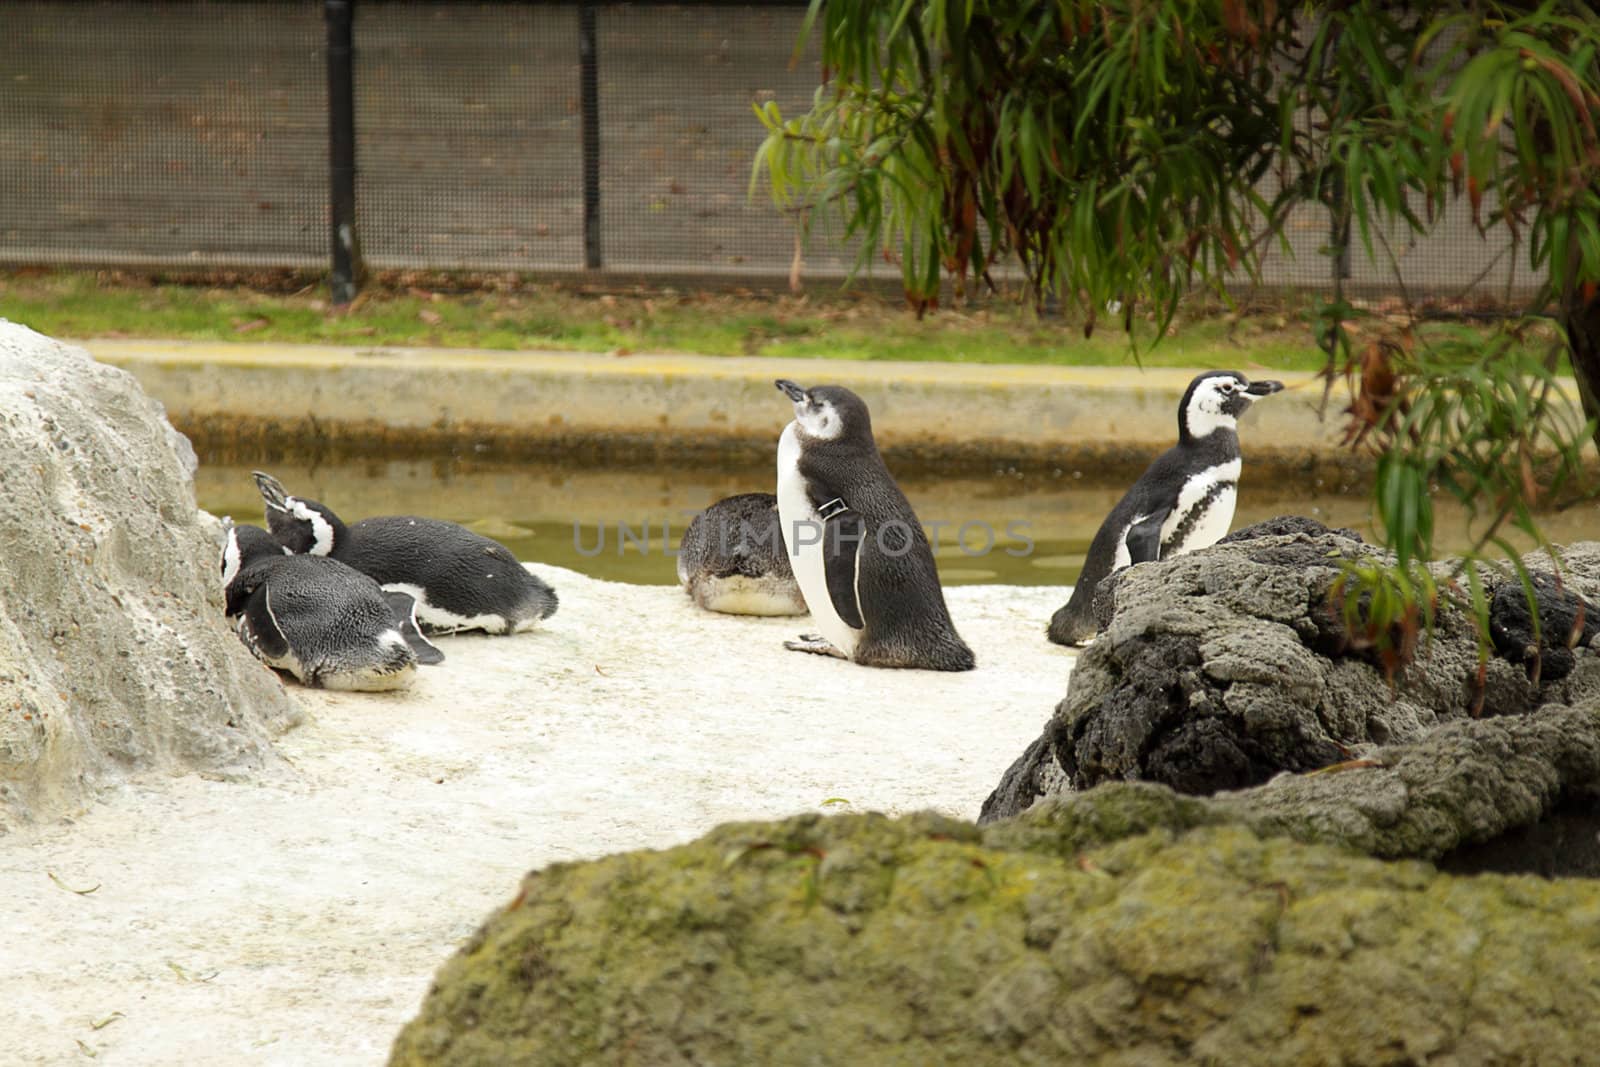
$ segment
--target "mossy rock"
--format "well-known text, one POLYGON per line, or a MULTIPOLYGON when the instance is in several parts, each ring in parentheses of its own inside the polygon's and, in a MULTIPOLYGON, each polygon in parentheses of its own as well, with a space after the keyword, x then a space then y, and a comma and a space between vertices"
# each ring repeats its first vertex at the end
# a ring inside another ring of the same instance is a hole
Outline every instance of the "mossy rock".
POLYGON ((1119 786, 1044 806, 986 830, 934 816, 804 816, 773 824, 730 824, 685 847, 554 866, 527 876, 519 893, 441 971, 419 1014, 396 1040, 394 1065, 631 1064, 1407 1063, 1584 1062, 1600 1044, 1600 886, 1591 881, 1441 874, 1425 861, 1385 862, 1335 847, 1264 834, 1221 805, 1150 786, 1119 786))

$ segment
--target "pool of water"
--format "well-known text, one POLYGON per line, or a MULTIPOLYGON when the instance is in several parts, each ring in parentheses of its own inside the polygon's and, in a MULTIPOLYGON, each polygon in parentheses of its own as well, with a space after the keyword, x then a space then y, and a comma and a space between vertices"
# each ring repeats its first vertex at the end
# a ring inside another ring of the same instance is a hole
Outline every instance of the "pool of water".
MULTIPOLYGON (((501 465, 445 459, 437 461, 367 461, 313 466, 277 463, 266 467, 293 494, 323 502, 347 521, 383 514, 415 514, 457 521, 506 544, 524 561, 557 565, 605 579, 644 584, 672 584, 676 581, 674 549, 693 512, 734 493, 774 490, 772 468, 600 469, 527 463, 501 465)), ((937 560, 944 582, 1065 586, 1076 580, 1093 533, 1127 486, 1087 484, 1091 479, 1066 473, 1029 477, 1000 472, 988 477, 909 477, 900 483, 938 547, 937 560)), ((1245 470, 1234 527, 1282 514, 1302 514, 1370 536, 1370 502, 1364 497, 1321 495, 1314 490, 1251 479, 1245 470)), ((251 477, 251 466, 203 464, 195 477, 200 506, 242 522, 263 523, 262 503, 251 477)), ((1600 505, 1587 504, 1548 517, 1546 530, 1558 543, 1595 537, 1600 524, 1600 505)), ((1467 516, 1457 505, 1439 501, 1440 546, 1453 551, 1469 543, 1467 516)))

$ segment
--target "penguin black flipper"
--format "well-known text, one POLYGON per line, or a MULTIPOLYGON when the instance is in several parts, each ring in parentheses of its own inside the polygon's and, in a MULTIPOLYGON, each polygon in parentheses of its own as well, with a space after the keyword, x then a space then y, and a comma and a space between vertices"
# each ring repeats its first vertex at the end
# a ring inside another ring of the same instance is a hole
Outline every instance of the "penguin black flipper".
POLYGON ((1124 544, 1129 555, 1129 564, 1156 560, 1160 557, 1162 528, 1170 512, 1171 508, 1163 508, 1147 515, 1129 527, 1124 538, 1124 544))
POLYGON ((1160 510, 1163 518, 1155 523, 1156 554, 1159 554, 1160 525, 1169 509, 1163 509, 1137 484, 1116 505, 1097 531, 1086 554, 1084 565, 1067 603, 1053 614, 1047 630, 1048 640, 1065 647, 1079 647, 1095 636, 1097 627, 1092 610, 1094 594, 1099 584, 1117 568, 1119 549, 1126 549, 1131 557, 1136 547, 1130 540, 1137 523, 1133 520, 1160 510))
POLYGON ((240 636, 258 657, 269 662, 280 661, 290 653, 290 644, 282 630, 271 608, 271 590, 269 584, 252 585, 252 592, 243 608, 238 631, 240 636))
POLYGON ((415 653, 419 664, 432 665, 444 662, 445 654, 422 634, 416 618, 416 599, 407 593, 391 590, 384 590, 383 595, 395 618, 400 632, 415 653))
POLYGON ((823 525, 826 582, 830 599, 841 620, 855 630, 863 629, 864 625, 856 584, 858 557, 866 530, 865 519, 838 501, 833 507, 819 512, 823 525))

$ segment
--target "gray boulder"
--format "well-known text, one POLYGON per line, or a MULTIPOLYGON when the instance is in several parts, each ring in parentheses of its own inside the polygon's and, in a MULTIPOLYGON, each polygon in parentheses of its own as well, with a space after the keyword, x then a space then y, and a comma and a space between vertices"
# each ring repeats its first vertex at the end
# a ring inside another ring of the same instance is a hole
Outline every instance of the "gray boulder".
POLYGON ((86 353, 0 319, 0 579, 0 820, 50 816, 81 802, 98 786, 134 772, 204 769, 227 773, 258 767, 270 758, 269 735, 296 723, 303 713, 273 676, 250 656, 222 620, 219 524, 194 505, 192 450, 128 373, 96 363, 86 353))
POLYGON ((1550 560, 1531 556, 1525 563, 1547 576, 1535 579, 1542 629, 1536 642, 1521 582, 1485 574, 1494 589, 1491 622, 1498 650, 1480 673, 1477 630, 1463 611, 1445 610, 1415 659, 1391 678, 1374 651, 1349 637, 1330 591, 1343 562, 1379 554, 1350 533, 1302 520, 1277 520, 1238 532, 1208 550, 1118 572, 1097 598, 1102 634, 1080 655, 1064 698, 1038 739, 1006 772, 979 815, 983 823, 1017 814, 1043 795, 1121 780, 1153 780, 1185 793, 1208 794, 1262 784, 1281 772, 1303 772, 1372 755, 1383 746, 1419 742, 1442 723, 1487 715, 1525 714, 1543 706, 1600 700, 1600 658, 1587 646, 1600 624, 1596 587, 1600 582, 1600 546, 1578 545, 1564 553, 1568 576, 1559 585, 1548 575, 1550 560))

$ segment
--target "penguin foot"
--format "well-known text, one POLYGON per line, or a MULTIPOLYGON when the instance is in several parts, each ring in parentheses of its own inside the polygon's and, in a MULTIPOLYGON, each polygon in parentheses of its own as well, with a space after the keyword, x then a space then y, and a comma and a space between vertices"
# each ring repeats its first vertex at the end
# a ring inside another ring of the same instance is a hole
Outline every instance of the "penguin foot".
POLYGON ((819 634, 803 634, 797 640, 784 641, 784 648, 791 650, 830 656, 843 659, 849 658, 819 634))

